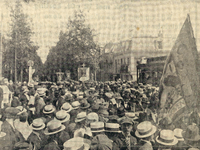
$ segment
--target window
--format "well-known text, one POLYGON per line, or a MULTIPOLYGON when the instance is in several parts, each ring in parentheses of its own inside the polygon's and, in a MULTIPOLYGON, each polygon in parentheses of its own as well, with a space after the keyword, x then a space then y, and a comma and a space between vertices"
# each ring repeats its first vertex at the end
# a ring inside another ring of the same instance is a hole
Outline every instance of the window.
POLYGON ((121 59, 121 64, 123 64, 123 59, 121 59))
POLYGON ((127 64, 130 64, 130 58, 128 56, 127 60, 127 64))

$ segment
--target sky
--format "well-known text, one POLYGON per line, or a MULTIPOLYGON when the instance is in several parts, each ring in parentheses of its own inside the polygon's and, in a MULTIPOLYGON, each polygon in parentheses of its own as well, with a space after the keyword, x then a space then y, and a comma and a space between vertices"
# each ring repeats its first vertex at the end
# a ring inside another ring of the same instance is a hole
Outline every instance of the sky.
MULTIPOLYGON (((157 36, 158 32, 162 30, 164 38, 169 42, 164 43, 166 51, 167 50, 171 49, 188 13, 190 16, 197 44, 197 48, 200 49, 200 32, 198 26, 200 23, 200 18, 197 14, 200 7, 200 0, 129 0, 35 0, 35 2, 24 3, 22 2, 24 13, 28 15, 31 22, 31 28, 34 33, 32 36, 32 42, 40 47, 37 52, 41 58, 43 63, 44 63, 48 54, 49 50, 52 46, 55 46, 58 41, 60 31, 66 31, 66 27, 69 17, 73 16, 75 10, 82 10, 86 17, 86 23, 90 25, 91 28, 95 30, 96 37, 95 41, 103 47, 107 43, 112 42, 116 43, 120 41, 126 40, 136 36, 157 36)), ((9 24, 11 23, 10 16, 10 7, 14 7, 15 3, 15 0, 0 0, 1 12, 1 33, 5 36, 10 32, 10 28, 9 24)))

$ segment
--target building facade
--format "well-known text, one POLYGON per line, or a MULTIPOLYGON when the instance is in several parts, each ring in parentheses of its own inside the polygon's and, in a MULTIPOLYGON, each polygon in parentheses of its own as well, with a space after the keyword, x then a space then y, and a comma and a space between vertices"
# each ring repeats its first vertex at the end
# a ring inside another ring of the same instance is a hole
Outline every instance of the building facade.
POLYGON ((142 59, 143 61, 147 58, 152 57, 168 56, 167 55, 170 51, 163 48, 163 39, 161 31, 160 33, 159 31, 158 36, 152 36, 134 37, 128 40, 119 42, 120 43, 110 43, 106 44, 103 50, 102 55, 101 70, 101 78, 100 76, 101 81, 105 81, 116 80, 120 78, 122 79, 120 80, 131 80, 136 81, 138 77, 137 72, 137 66, 141 61, 142 59))

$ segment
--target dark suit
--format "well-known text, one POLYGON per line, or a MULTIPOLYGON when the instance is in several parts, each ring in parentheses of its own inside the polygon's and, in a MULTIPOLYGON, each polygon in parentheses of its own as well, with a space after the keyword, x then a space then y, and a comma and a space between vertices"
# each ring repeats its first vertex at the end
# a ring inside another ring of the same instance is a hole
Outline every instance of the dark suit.
POLYGON ((25 140, 21 134, 18 130, 13 128, 7 121, 4 121, 1 127, 1 131, 6 133, 6 134, 5 138, 4 136, 2 140, 7 142, 3 143, 4 145, 2 149, 5 150, 12 150, 14 147, 15 143, 19 142, 20 141, 25 141, 25 140))
POLYGON ((43 150, 61 150, 58 145, 56 141, 51 141, 50 143, 45 146, 43 150))
POLYGON ((33 144, 35 148, 35 150, 39 150, 43 148, 47 143, 47 136, 43 134, 39 134, 39 136, 32 132, 29 136, 27 140, 29 142, 33 144))
MULTIPOLYGON (((127 150, 127 146, 125 140, 126 140, 124 135, 123 134, 119 134, 118 138, 116 138, 114 142, 116 143, 117 147, 121 150, 127 150)), ((134 150, 137 146, 136 147, 137 141, 138 140, 134 137, 130 135, 130 142, 131 150, 134 150)))
POLYGON ((148 141, 148 142, 141 140, 139 144, 138 145, 139 149, 137 150, 153 150, 153 148, 151 142, 148 141))
POLYGON ((14 107, 21 106, 21 103, 18 97, 14 97, 11 103, 11 107, 14 107))

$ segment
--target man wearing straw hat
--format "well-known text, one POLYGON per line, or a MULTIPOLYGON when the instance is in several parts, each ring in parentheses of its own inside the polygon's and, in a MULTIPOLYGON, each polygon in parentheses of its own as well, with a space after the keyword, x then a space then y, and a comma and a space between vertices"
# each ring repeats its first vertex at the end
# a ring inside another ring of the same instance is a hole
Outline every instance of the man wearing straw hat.
POLYGON ((154 134, 157 130, 156 126, 152 125, 151 122, 147 121, 143 121, 145 122, 140 122, 142 123, 138 124, 135 134, 140 140, 139 144, 139 148, 140 146, 139 150, 153 150, 153 146, 152 146, 151 142, 153 139, 154 134))
POLYGON ((176 139, 172 130, 161 130, 159 136, 156 137, 156 141, 159 145, 159 146, 158 150, 164 150, 168 149, 166 150, 171 150, 174 145, 175 148, 175 146, 178 142, 178 141, 177 137, 176 139))
POLYGON ((65 126, 61 124, 61 122, 57 120, 54 120, 50 121, 47 125, 47 127, 44 132, 48 137, 49 135, 49 143, 46 145, 45 146, 43 150, 61 150, 63 149, 63 145, 59 145, 59 138, 61 134, 61 133, 65 128, 65 126))
POLYGON ((31 142, 35 148, 35 150, 38 150, 44 147, 47 143, 47 137, 44 133, 45 124, 44 123, 42 119, 40 118, 38 118, 32 121, 34 122, 31 125, 32 130, 33 130, 31 134, 29 136, 27 140, 30 144, 31 142))

